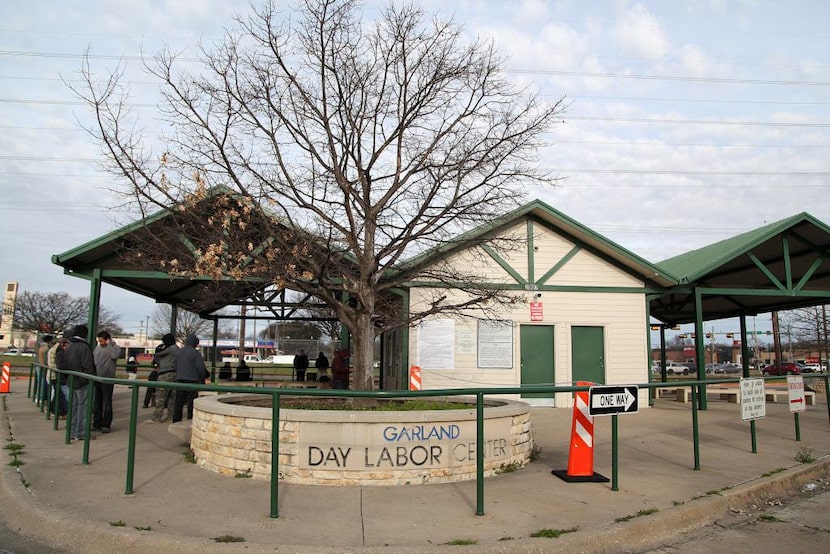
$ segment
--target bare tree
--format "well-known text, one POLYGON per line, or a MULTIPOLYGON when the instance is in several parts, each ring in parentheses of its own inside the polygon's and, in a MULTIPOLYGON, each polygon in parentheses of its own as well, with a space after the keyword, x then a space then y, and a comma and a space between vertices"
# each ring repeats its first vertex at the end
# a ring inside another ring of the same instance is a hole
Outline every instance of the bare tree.
MULTIPOLYGON (((212 338, 213 330, 211 321, 203 319, 197 314, 184 310, 178 309, 176 319, 176 331, 175 335, 178 341, 183 341, 186 336, 190 334, 194 334, 198 336, 203 343, 208 338, 212 338)), ((168 304, 158 304, 151 317, 150 325, 153 331, 153 336, 158 339, 163 335, 170 332, 172 316, 172 307, 168 304)))
MULTIPOLYGON (((85 297, 72 297, 67 293, 47 293, 24 291, 16 301, 14 319, 14 327, 19 330, 59 334, 76 325, 87 321, 89 310, 89 299, 85 297)), ((123 332, 117 321, 119 316, 102 307, 98 314, 98 329, 105 329, 114 334, 119 334, 123 332)))
POLYGON ((447 252, 495 241, 494 237, 462 233, 477 225, 496 224, 504 213, 524 202, 526 185, 553 185, 555 178, 539 170, 535 156, 545 134, 565 110, 563 99, 549 105, 527 91, 518 89, 502 74, 503 62, 490 44, 465 42, 456 23, 428 17, 416 5, 389 5, 373 22, 362 22, 360 6, 353 0, 304 0, 301 11, 284 18, 273 0, 237 22, 221 44, 202 48, 202 71, 190 74, 179 66, 173 53, 164 50, 144 65, 162 84, 161 118, 168 127, 162 152, 153 152, 130 113, 121 70, 102 82, 94 76, 87 58, 82 68, 86 87, 74 90, 93 108, 97 125, 89 131, 99 140, 112 171, 119 176, 144 216, 157 209, 169 211, 173 222, 148 234, 140 262, 177 274, 239 280, 252 279, 308 294, 328 305, 352 337, 355 388, 372 389, 373 339, 385 330, 410 325, 435 313, 487 312, 501 302, 518 302, 519 296, 482 284, 481 276, 448 263, 412 263, 412 257, 436 246, 447 252), (397 290, 416 276, 431 282, 436 293, 422 308, 405 311, 397 290), (172 242, 181 244, 176 253, 169 250, 172 242), (217 185, 229 192, 218 196, 217 185))
POLYGON ((818 352, 822 361, 827 361, 830 348, 830 337, 828 337, 828 328, 827 311, 825 305, 819 305, 782 312, 780 316, 782 329, 786 329, 787 338, 790 343, 794 342, 804 349, 818 352))

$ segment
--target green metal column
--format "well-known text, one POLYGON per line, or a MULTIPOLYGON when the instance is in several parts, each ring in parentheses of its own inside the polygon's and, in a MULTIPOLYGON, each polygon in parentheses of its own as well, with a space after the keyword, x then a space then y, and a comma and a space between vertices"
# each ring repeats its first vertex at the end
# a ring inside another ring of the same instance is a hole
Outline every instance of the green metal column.
MULTIPOLYGON (((694 290, 695 294, 695 354, 697 369, 697 377, 699 381, 706 381, 705 364, 705 350, 703 325, 702 292, 697 286, 694 290)), ((707 410, 707 393, 705 383, 699 387, 699 401, 701 410, 707 410)))

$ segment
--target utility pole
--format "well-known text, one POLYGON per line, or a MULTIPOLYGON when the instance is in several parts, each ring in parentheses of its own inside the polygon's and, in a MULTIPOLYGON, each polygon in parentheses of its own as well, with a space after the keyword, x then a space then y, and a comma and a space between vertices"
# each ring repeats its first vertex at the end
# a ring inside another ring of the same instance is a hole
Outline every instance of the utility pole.
POLYGON ((778 312, 774 311, 772 314, 772 327, 774 347, 775 359, 774 363, 778 364, 783 362, 782 356, 779 325, 778 312))

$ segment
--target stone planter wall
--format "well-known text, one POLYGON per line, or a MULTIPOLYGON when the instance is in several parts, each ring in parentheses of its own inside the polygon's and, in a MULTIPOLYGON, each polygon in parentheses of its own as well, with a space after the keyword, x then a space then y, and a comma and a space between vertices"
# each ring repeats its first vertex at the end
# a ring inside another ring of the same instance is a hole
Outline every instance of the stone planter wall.
MULTIPOLYGON (((279 478, 287 482, 302 484, 349 485, 394 485, 449 482, 476 479, 476 432, 475 407, 474 402, 469 410, 399 411, 280 410, 280 427, 279 478)), ((270 397, 250 394, 231 394, 202 397, 195 401, 191 432, 191 446, 200 467, 226 475, 249 475, 254 478, 268 480, 271 474, 271 420, 270 397)), ((496 400, 497 405, 485 407, 485 475, 492 475, 503 468, 517 469, 529 463, 532 447, 529 406, 521 401, 496 400)), ((452 401, 471 401, 453 397, 452 401)))

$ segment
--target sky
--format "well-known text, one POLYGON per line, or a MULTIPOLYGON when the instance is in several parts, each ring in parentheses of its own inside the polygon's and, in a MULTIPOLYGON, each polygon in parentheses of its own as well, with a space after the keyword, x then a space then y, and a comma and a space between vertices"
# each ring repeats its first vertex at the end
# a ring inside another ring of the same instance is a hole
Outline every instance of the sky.
MULTIPOLYGON (((427 11, 454 18, 471 40, 491 40, 505 60, 506 75, 518 86, 528 86, 553 103, 564 96, 569 105, 560 123, 551 128, 539 156, 541 166, 562 178, 555 188, 540 191, 534 196, 652 263, 806 211, 830 224, 830 10, 824 1, 697 0, 685 1, 464 1, 424 0, 418 3, 427 11)), ((233 0, 121 0, 70 2, 59 0, 5 0, 0 29, 0 213, 3 237, 0 282, 18 281, 21 291, 89 295, 88 282, 64 275, 51 258, 137 219, 111 190, 112 177, 100 169, 101 151, 82 126, 91 124, 91 114, 68 87, 78 83, 83 54, 88 51, 93 69, 101 78, 122 64, 144 132, 153 131, 159 86, 141 72, 141 54, 153 55, 166 45, 194 64, 200 41, 209 44, 234 24, 231 15, 248 13, 249 2, 233 0)), ((155 307, 149 299, 105 286, 101 304, 118 315, 125 330, 136 332, 155 307)), ((736 322, 717 322, 715 331, 738 331, 736 322)), ((758 316, 748 326, 768 329, 768 317, 758 316)), ((365 2, 366 18, 372 18, 380 3, 365 2)))

